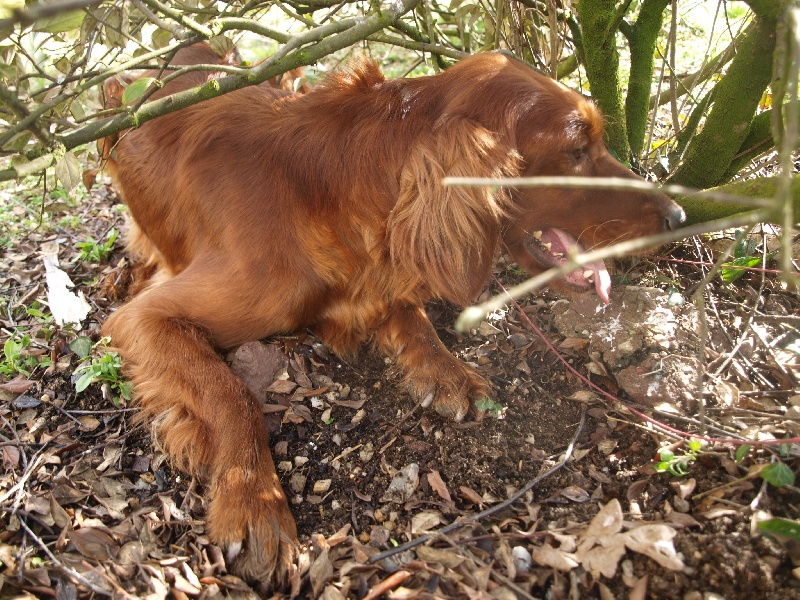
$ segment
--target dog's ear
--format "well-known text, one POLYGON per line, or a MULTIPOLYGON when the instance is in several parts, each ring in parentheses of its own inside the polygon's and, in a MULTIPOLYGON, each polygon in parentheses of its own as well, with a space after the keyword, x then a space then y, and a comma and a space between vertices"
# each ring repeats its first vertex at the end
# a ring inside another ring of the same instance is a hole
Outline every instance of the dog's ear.
POLYGON ((392 258, 423 280, 434 293, 460 305, 465 305, 474 299, 488 277, 497 244, 501 218, 509 209, 508 195, 503 189, 485 187, 442 186, 443 177, 513 177, 519 173, 520 156, 489 131, 474 122, 462 119, 450 121, 423 135, 412 148, 401 173, 399 198, 387 221, 388 237, 392 258))

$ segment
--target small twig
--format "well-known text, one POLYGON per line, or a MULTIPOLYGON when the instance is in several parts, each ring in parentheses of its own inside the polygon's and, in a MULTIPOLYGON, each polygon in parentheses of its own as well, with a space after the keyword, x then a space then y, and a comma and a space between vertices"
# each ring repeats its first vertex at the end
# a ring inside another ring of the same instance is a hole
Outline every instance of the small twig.
POLYGON ((800 316, 786 315, 756 315, 753 321, 760 322, 781 323, 792 324, 800 327, 800 316))
POLYGON ((38 451, 35 460, 24 471, 19 481, 0 497, 0 504, 16 493, 18 495, 11 513, 16 511, 21 501, 21 496, 20 492, 24 489, 24 485, 41 464, 39 460, 43 458, 42 452, 44 447, 38 451))
POLYGON ((377 584, 364 596, 362 600, 375 600, 385 593, 391 590, 399 585, 409 577, 411 576, 411 572, 403 570, 400 570, 395 572, 388 577, 377 584))
POLYGON ((387 550, 375 555, 369 559, 369 563, 374 563, 427 542, 438 535, 444 535, 461 528, 471 523, 481 520, 507 508, 521 498, 530 490, 559 470, 567 463, 573 452, 574 447, 585 425, 587 408, 583 406, 580 421, 566 450, 561 460, 551 468, 528 483, 508 499, 490 508, 444 527, 438 531, 423 535, 397 547, 387 550))
POLYGON ((24 528, 26 532, 34 541, 48 556, 57 568, 80 584, 85 586, 92 591, 103 596, 112 596, 112 593, 94 584, 72 568, 65 565, 59 561, 46 545, 28 526, 23 519, 20 519, 20 525, 24 528))

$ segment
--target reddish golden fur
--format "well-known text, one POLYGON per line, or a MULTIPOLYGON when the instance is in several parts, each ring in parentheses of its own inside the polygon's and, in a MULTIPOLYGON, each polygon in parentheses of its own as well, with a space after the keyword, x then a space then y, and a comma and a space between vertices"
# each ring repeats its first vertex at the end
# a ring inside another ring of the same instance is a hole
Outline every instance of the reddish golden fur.
MULTIPOLYGON (((267 580, 281 577, 294 556, 295 527, 271 461, 264 421, 257 401, 216 354, 216 349, 310 326, 338 353, 353 352, 366 340, 397 360, 416 399, 451 418, 464 418, 472 400, 489 392, 485 381, 445 349, 425 314, 423 302, 436 296, 467 304, 483 287, 499 246, 533 274, 546 268, 525 249, 531 230, 561 228, 587 247, 661 231, 680 222, 679 208, 663 195, 550 189, 501 191, 440 186, 442 176, 508 176, 539 174, 635 177, 604 150, 601 119, 593 106, 577 94, 498 53, 473 56, 436 77, 385 81, 374 62, 362 60, 307 94, 296 95, 264 85, 240 90, 161 118, 104 145, 111 171, 136 223, 130 249, 159 268, 155 283, 120 309, 103 327, 123 355, 144 413, 155 419, 164 446, 181 468, 203 474, 209 483, 211 538, 239 553, 233 568, 245 576, 267 580)), ((200 84, 213 75, 194 72, 168 86, 159 96, 200 84)), ((177 62, 209 62, 202 47, 180 53, 177 62)))

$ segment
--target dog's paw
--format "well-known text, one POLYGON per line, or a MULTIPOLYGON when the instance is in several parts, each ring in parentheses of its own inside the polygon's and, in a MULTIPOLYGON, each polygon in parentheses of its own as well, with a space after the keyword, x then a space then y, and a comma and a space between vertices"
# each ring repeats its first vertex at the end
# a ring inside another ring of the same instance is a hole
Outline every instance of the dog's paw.
POLYGON ((229 569, 233 573, 250 582, 256 582, 263 591, 278 588, 285 584, 292 564, 296 563, 298 554, 295 523, 274 471, 268 472, 261 478, 253 474, 245 475, 237 467, 219 476, 212 487, 211 502, 207 516, 210 535, 213 541, 224 548, 229 569))
POLYGON ((424 408, 431 407, 444 418, 458 422, 463 421, 468 415, 472 415, 476 420, 482 420, 483 413, 475 407, 475 403, 478 399, 488 397, 490 390, 489 385, 468 366, 454 358, 452 363, 447 365, 447 370, 422 372, 418 371, 412 375, 411 382, 412 391, 420 400, 420 405, 424 408))
POLYGON ((250 527, 244 540, 235 542, 227 547, 226 558, 230 571, 245 580, 258 583, 263 590, 278 589, 286 584, 291 565, 297 563, 298 549, 296 540, 280 528, 279 520, 271 520, 271 522, 261 523, 250 527))

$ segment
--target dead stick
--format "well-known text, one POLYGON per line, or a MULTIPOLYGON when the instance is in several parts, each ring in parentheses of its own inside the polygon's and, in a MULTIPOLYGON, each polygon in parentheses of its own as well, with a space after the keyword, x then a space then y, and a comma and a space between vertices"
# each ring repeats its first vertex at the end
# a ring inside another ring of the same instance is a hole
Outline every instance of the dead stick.
POLYGON ((408 578, 412 574, 408 571, 401 570, 394 573, 379 583, 366 594, 362 600, 374 600, 378 598, 383 594, 396 587, 408 578))
POLYGON ((60 561, 56 557, 44 543, 28 526, 22 518, 19 522, 26 532, 33 540, 48 556, 53 562, 56 567, 79 584, 83 585, 96 594, 104 596, 111 596, 112 593, 94 584, 72 568, 65 565, 60 561))
POLYGON ((507 500, 481 512, 446 526, 436 532, 426 534, 399 546, 382 552, 371 557, 368 563, 374 563, 422 544, 436 536, 447 534, 471 523, 485 518, 506 508, 514 503, 542 481, 562 468, 568 461, 572 454, 576 442, 583 429, 586 418, 586 405, 582 410, 580 421, 576 430, 561 460, 553 467, 527 484, 507 500))

